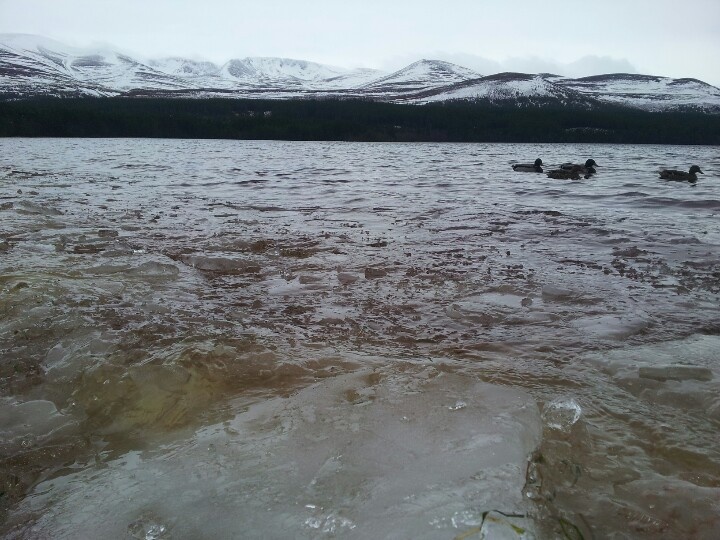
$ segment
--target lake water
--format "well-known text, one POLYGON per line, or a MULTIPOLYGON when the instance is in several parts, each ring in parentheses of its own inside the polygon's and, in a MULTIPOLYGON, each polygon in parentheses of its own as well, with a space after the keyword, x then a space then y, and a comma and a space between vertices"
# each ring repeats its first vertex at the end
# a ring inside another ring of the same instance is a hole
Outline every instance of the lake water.
POLYGON ((717 147, 519 144, 381 144, 221 141, 0 139, 0 533, 9 538, 474 538, 719 538, 720 534, 720 151, 717 147), (594 158, 601 167, 591 180, 563 181, 511 170, 512 162, 532 162, 538 156, 548 165, 594 158), (660 181, 658 167, 687 168, 693 163, 704 169, 696 184, 660 181))

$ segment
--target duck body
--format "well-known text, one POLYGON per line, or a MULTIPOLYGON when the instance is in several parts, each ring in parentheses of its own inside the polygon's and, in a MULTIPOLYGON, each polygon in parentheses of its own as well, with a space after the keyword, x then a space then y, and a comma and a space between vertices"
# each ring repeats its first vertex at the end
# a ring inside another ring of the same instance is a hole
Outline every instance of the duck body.
POLYGON ((585 176, 594 174, 598 171, 594 168, 599 166, 597 164, 593 159, 588 159, 583 165, 568 163, 563 164, 559 167, 564 170, 577 170, 579 174, 581 174, 585 176))
POLYGON ((697 165, 693 165, 688 172, 677 170, 663 170, 659 172, 659 178, 672 181, 685 181, 693 183, 697 181, 697 173, 704 174, 697 165))
POLYGON ((548 171, 547 174, 548 178, 557 179, 561 179, 580 180, 580 173, 578 169, 564 169, 560 168, 562 169, 557 169, 548 171))
POLYGON ((542 160, 539 158, 535 160, 534 164, 518 164, 512 165, 513 170, 517 172, 530 172, 541 173, 543 172, 542 165, 542 160))

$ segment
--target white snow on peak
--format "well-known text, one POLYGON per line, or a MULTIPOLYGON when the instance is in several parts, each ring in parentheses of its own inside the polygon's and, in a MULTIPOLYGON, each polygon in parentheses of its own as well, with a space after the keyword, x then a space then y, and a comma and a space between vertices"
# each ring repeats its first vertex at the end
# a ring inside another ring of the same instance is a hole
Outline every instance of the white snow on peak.
POLYGON ((335 77, 345 74, 347 70, 306 61, 282 58, 254 57, 231 60, 222 67, 223 74, 238 81, 252 84, 269 80, 285 80, 289 82, 312 82, 335 77))
POLYGON ((348 89, 364 84, 375 79, 384 73, 375 70, 363 69, 352 70, 305 61, 285 58, 249 57, 249 58, 229 60, 220 70, 221 76, 246 87, 272 86, 295 90, 303 90, 314 91, 348 89))
POLYGON ((467 68, 447 62, 435 60, 420 60, 398 71, 370 82, 365 88, 374 90, 397 91, 401 92, 414 91, 457 83, 481 77, 481 75, 467 68))
POLYGON ((98 45, 87 47, 78 47, 65 44, 50 38, 31 34, 11 33, 0 33, 0 48, 20 53, 35 54, 50 58, 69 58, 96 55, 101 55, 106 56, 116 54, 118 51, 107 45, 98 45))
POLYGON ((60 53, 64 52, 69 55, 76 54, 82 54, 87 51, 69 46, 52 39, 40 36, 30 34, 14 33, 0 33, 0 47, 22 51, 38 52, 44 49, 54 51, 60 53))
POLYGON ((176 57, 156 59, 148 61, 149 66, 161 72, 171 75, 186 77, 214 77, 220 75, 220 67, 213 63, 208 61, 200 61, 192 60, 176 57))

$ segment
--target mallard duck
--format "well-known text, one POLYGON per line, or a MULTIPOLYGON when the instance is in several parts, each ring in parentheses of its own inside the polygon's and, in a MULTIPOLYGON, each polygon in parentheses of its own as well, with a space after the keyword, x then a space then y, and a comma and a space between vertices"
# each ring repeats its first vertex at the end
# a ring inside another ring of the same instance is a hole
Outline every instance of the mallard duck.
POLYGON ((580 180, 580 174, 578 169, 572 169, 568 170, 564 169, 557 169, 547 172, 548 178, 557 179, 563 179, 580 180))
POLYGON ((543 161, 539 158, 535 160, 534 164, 516 164, 512 165, 512 169, 517 172, 531 172, 542 173, 543 171, 542 167, 543 161))
POLYGON ((585 165, 583 165, 568 163, 562 164, 560 167, 565 170, 570 170, 575 169, 581 174, 585 175, 594 174, 598 171, 593 167, 598 167, 597 163, 592 159, 588 159, 585 163, 585 165))
POLYGON ((689 172, 687 172, 676 170, 663 170, 659 172, 660 178, 663 179, 675 181, 681 181, 696 182, 697 178, 696 173, 704 174, 701 170, 699 166, 695 165, 690 167, 689 172))

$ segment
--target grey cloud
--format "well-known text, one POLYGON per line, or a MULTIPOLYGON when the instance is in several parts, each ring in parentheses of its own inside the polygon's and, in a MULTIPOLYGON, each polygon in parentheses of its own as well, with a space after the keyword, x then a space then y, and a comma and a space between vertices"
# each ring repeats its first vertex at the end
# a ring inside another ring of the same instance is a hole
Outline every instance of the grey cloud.
POLYGON ((525 73, 550 73, 564 75, 563 64, 556 62, 532 56, 530 57, 516 57, 510 58, 503 63, 506 71, 520 72, 525 73))
POLYGON ((572 76, 584 76, 596 74, 617 73, 637 73, 637 69, 626 59, 617 59, 606 56, 596 56, 592 55, 583 57, 576 61, 566 65, 566 74, 572 76))
MULTIPOLYGON (((483 75, 488 75, 503 72, 540 73, 551 73, 574 77, 611 73, 638 73, 637 68, 626 59, 591 55, 583 57, 571 63, 564 63, 532 56, 509 58, 503 61, 497 61, 480 56, 469 54, 437 52, 423 55, 423 58, 441 60, 457 64, 474 70, 483 75)), ((391 65, 385 66, 386 69, 396 69, 420 58, 421 57, 399 57, 394 60, 391 65)))
POLYGON ((552 73, 560 75, 575 77, 581 77, 593 75, 613 73, 638 73, 637 68, 626 59, 622 58, 618 59, 607 56, 588 55, 569 63, 564 63, 533 57, 511 58, 503 63, 507 70, 530 73, 552 73))

